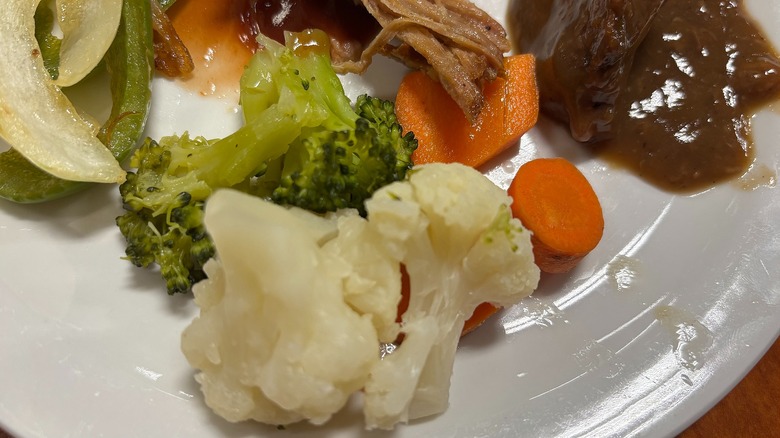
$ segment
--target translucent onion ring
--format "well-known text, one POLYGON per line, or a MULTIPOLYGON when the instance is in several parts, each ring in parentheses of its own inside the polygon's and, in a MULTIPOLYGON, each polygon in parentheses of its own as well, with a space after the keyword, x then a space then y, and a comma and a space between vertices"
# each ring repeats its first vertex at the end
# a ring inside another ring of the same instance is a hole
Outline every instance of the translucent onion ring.
POLYGON ((90 126, 77 112, 72 104, 52 80, 44 66, 40 49, 34 35, 35 28, 34 13, 40 0, 5 0, 0 12, 0 136, 28 160, 45 171, 62 179, 108 183, 123 182, 126 174, 112 154, 94 135, 90 126))
POLYGON ((66 87, 76 84, 97 66, 113 41, 119 25, 122 9, 122 0, 56 0, 57 20, 63 36, 60 52, 59 75, 55 82, 59 87, 66 87))

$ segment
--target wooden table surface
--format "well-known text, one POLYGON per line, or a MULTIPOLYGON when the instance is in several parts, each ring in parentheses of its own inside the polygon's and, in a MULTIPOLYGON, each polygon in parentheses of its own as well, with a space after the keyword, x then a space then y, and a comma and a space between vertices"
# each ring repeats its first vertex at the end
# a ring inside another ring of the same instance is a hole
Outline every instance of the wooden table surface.
MULTIPOLYGON (((780 340, 778 340, 750 373, 722 400, 711 410, 676 438, 735 438, 770 437, 780 435, 780 408, 777 403, 780 398, 780 340)), ((0 438, 11 438, 8 434, 0 430, 0 438)))
POLYGON ((711 410, 680 435, 677 438, 730 438, 775 437, 780 435, 780 407, 777 403, 780 399, 780 340, 777 340, 767 353, 743 380, 711 410))

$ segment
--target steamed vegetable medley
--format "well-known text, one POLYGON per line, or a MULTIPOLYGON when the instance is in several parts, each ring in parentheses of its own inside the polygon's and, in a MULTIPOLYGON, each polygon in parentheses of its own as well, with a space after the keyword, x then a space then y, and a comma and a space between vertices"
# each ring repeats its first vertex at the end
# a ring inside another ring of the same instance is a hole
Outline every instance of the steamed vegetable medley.
POLYGON ((473 125, 439 83, 414 77, 395 103, 366 95, 350 103, 331 64, 327 35, 315 30, 288 35, 286 46, 263 36, 239 84, 244 126, 222 139, 183 135, 141 140, 148 109, 153 56, 152 13, 163 13, 144 0, 100 1, 58 0, 53 6, 33 0, 11 0, 0 16, 0 101, 4 112, 0 134, 12 148, 0 155, 0 197, 17 202, 40 202, 72 194, 89 182, 120 183, 118 191, 125 212, 115 220, 127 244, 125 258, 139 267, 158 266, 168 293, 192 292, 200 313, 183 333, 181 346, 211 409, 229 421, 255 420, 279 426, 303 420, 322 425, 360 391, 367 428, 392 429, 397 423, 440 413, 446 409, 455 351, 467 321, 472 328, 501 307, 512 306, 535 290, 541 271, 565 272, 594 247, 602 235, 603 219, 596 195, 575 167, 540 161, 519 173, 508 194, 473 167, 499 155, 536 122, 538 102, 531 56, 509 58, 498 78, 485 86, 487 106, 473 125), (112 113, 102 125, 76 110, 59 88, 75 84, 103 60, 111 79, 112 113), (430 117, 431 104, 458 117, 430 117), (586 221, 572 220, 571 207, 588 213, 586 221), (473 312, 487 303, 489 311, 473 312), (52 33, 57 24, 63 38, 52 33))
POLYGON ((204 202, 215 189, 228 187, 282 204, 296 206, 320 213, 345 208, 364 210, 363 202, 379 187, 403 179, 412 166, 411 155, 417 144, 412 134, 403 135, 396 119, 392 103, 366 96, 359 97, 353 109, 330 63, 326 36, 320 32, 308 32, 291 37, 289 45, 303 45, 296 52, 260 35, 259 41, 266 48, 254 55, 241 80, 241 100, 245 125, 236 132, 222 139, 191 138, 186 135, 146 141, 134 154, 130 164, 138 170, 130 173, 120 190, 127 212, 116 221, 127 242, 127 256, 137 266, 158 263, 170 293, 189 291, 193 283, 203 278, 202 265, 214 254, 212 245, 203 228, 202 213, 204 202))

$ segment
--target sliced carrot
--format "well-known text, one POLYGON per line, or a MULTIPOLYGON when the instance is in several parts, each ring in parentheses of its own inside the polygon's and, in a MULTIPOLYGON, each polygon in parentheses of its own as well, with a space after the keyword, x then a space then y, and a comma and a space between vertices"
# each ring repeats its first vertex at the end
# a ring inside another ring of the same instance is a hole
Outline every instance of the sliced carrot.
POLYGON ((581 259, 595 248, 603 236, 604 222, 602 209, 598 198, 592 187, 584 175, 568 160, 561 158, 540 158, 528 162, 521 166, 510 185, 508 192, 513 199, 511 207, 514 216, 520 219, 524 226, 533 232, 531 240, 536 264, 543 272, 554 273, 562 273, 571 270, 581 259))
POLYGON ((466 320, 462 331, 461 336, 471 332, 480 326, 491 316, 497 312, 500 308, 485 302, 476 307, 470 318, 466 320))
MULTIPOLYGON (((477 328, 491 316, 499 310, 499 308, 489 303, 482 303, 476 308, 471 316, 465 323, 460 336, 462 336, 472 331, 477 328)), ((409 276, 404 265, 401 265, 402 283, 402 295, 398 305, 398 314, 396 322, 401 322, 403 313, 407 310, 409 302, 410 292, 410 283, 409 276)), ((395 342, 401 342, 403 339, 402 334, 395 342)))
POLYGON ((524 54, 505 57, 505 77, 494 80, 484 87, 485 102, 481 112, 473 124, 469 123, 461 109, 439 83, 420 71, 409 73, 401 82, 396 99, 396 112, 399 122, 405 131, 413 131, 418 141, 418 147, 413 156, 413 161, 417 164, 436 162, 458 162, 474 167, 484 164, 518 141, 523 134, 536 124, 539 108, 539 99, 535 73, 535 59, 532 55, 524 54))
POLYGON ((401 286, 401 298, 399 302, 398 307, 396 322, 401 322, 402 316, 408 308, 410 296, 410 280, 409 275, 404 265, 402 263, 401 268, 401 277, 402 281, 401 286))

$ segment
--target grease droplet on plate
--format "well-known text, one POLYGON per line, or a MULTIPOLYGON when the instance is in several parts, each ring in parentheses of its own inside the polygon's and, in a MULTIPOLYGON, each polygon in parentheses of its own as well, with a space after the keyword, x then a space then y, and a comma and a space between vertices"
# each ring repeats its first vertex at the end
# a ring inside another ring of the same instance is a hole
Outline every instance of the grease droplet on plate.
POLYGON ((556 324, 556 320, 564 324, 569 324, 569 322, 565 317, 563 311, 553 303, 549 303, 532 296, 524 299, 516 305, 508 309, 502 319, 502 324, 506 333, 510 334, 532 325, 548 328, 556 324))
POLYGON ((563 313, 558 307, 551 303, 546 303, 534 297, 532 297, 521 302, 524 315, 532 321, 536 325, 544 327, 549 327, 553 325, 555 320, 563 320, 563 313))
POLYGON ((612 351, 603 345, 596 341, 591 341, 576 353, 574 355, 580 367, 587 372, 591 372, 600 369, 604 369, 606 373, 606 378, 612 378, 618 375, 624 366, 622 363, 614 361, 614 355, 612 351))
POLYGON ((776 186, 777 182, 777 175, 775 170, 764 164, 753 164, 748 171, 734 182, 741 190, 748 191, 752 191, 762 187, 772 188, 776 186))
POLYGON ((654 310, 656 318, 674 337, 673 350, 681 366, 692 371, 698 370, 703 366, 705 353, 712 344, 713 336, 709 330, 691 314, 671 306, 660 306, 654 310))
POLYGON ((637 259, 623 255, 619 255, 607 264, 607 277, 610 283, 620 292, 626 291, 636 286, 638 275, 641 270, 641 264, 637 259))

